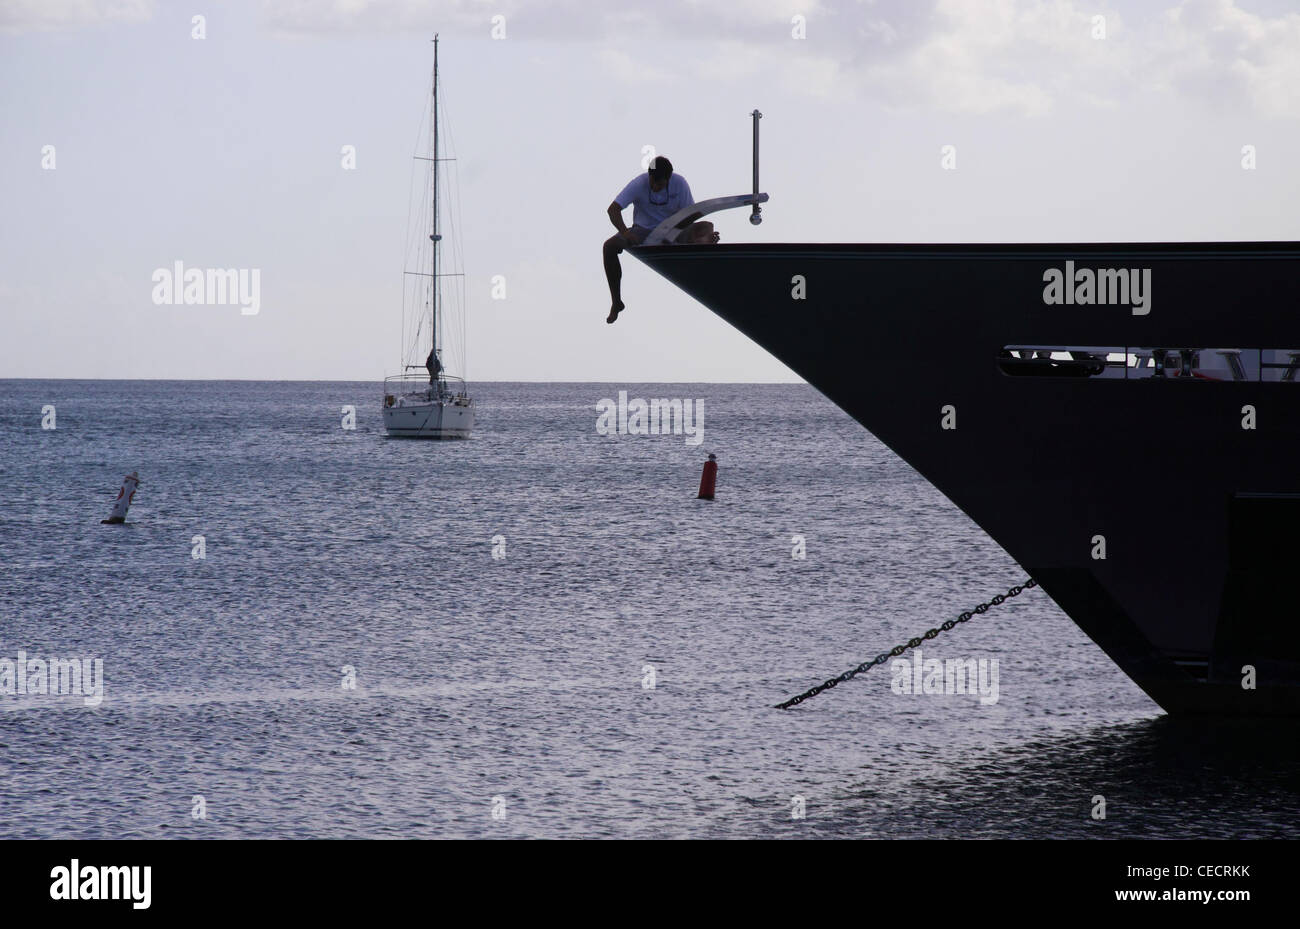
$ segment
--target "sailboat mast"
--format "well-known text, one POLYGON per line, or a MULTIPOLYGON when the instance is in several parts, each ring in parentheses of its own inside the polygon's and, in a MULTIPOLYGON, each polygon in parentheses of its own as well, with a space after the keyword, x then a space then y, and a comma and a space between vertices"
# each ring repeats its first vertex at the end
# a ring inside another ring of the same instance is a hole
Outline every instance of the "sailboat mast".
POLYGON ((439 305, 438 248, 440 236, 438 230, 439 213, 438 194, 438 161, 439 157, 438 138, 438 35, 435 33, 434 44, 433 95, 432 104, 433 159, 432 164, 432 276, 431 280, 432 296, 431 324, 432 356, 437 359, 439 335, 439 305))

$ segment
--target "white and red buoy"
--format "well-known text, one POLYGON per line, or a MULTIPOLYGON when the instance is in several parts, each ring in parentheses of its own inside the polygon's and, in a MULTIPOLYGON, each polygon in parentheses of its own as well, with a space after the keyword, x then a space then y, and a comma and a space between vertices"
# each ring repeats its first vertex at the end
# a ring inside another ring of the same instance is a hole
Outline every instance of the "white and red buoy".
POLYGON ((698 499, 714 500, 718 467, 716 461, 716 455, 710 453, 704 466, 699 489, 698 499))
POLYGON ((123 484, 115 501, 112 512, 109 518, 101 521, 102 524, 123 524, 135 492, 140 483, 137 472, 133 471, 124 478, 123 484))

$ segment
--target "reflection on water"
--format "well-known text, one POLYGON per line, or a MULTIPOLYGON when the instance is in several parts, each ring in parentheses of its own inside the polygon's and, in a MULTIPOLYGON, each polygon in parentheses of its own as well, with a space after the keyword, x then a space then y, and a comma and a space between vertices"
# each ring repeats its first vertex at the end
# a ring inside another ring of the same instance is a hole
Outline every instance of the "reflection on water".
POLYGON ((960 764, 942 777, 917 781, 901 792, 895 784, 884 794, 872 791, 869 780, 849 790, 828 823, 814 832, 829 835, 872 835, 881 837, 1092 838, 1293 838, 1300 823, 1300 721, 1175 718, 1165 717, 1034 740, 960 764), (1094 796, 1105 797, 1105 821, 1092 819, 1094 796))

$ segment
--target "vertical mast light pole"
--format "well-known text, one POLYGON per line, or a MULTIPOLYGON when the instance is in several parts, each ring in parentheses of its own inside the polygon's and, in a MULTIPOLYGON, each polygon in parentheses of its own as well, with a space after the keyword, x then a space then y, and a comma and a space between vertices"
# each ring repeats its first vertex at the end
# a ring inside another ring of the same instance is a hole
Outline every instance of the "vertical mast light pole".
POLYGON ((753 152, 752 156, 753 170, 753 194, 754 200, 750 220, 751 224, 757 225, 762 223, 761 208, 758 203, 759 188, 759 121, 763 115, 756 108, 752 111, 753 127, 753 152))
POLYGON ((434 49, 432 116, 433 149, 432 174, 433 187, 432 192, 432 268, 431 287, 432 293, 431 337, 432 341, 431 354, 436 360, 438 348, 440 323, 438 309, 438 245, 440 238, 438 231, 438 132, 437 119, 438 75, 438 34, 434 34, 434 49))

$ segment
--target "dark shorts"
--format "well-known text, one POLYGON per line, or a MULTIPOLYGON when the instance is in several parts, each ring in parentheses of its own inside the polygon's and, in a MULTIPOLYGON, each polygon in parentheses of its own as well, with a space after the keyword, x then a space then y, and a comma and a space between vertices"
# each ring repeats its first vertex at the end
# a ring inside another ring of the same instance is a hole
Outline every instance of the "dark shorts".
MULTIPOLYGON (((643 227, 634 225, 628 229, 635 237, 635 242, 632 244, 641 244, 649 235, 654 230, 643 227)), ((689 226, 678 234, 675 241, 679 243, 685 242, 689 237, 692 226, 689 226)))

